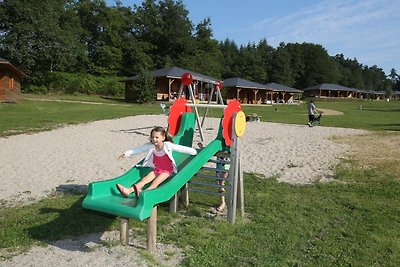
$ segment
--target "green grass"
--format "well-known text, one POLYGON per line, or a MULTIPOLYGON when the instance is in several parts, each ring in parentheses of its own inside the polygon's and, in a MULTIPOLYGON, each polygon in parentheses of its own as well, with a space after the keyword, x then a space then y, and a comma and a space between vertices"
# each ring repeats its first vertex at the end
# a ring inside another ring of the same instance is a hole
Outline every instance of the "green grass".
MULTIPOLYGON (((399 204, 400 183, 392 180, 384 182, 378 181, 383 177, 377 173, 366 174, 377 178, 374 183, 337 183, 300 186, 278 183, 274 180, 260 179, 253 175, 245 175, 246 194, 245 195, 247 218, 233 225, 194 216, 183 219, 172 233, 167 232, 165 242, 171 239, 178 244, 196 248, 190 251, 185 263, 190 266, 339 266, 395 266, 400 264, 400 257, 397 252, 400 248, 400 233, 398 229, 400 221, 399 204)), ((207 206, 207 200, 196 199, 197 202, 207 206)), ((361 177, 365 173, 352 174, 361 177)), ((347 180, 339 174, 339 180, 347 180)))
MULTIPOLYGON (((0 104, 0 136, 6 136, 21 133, 48 130, 67 124, 74 124, 105 119, 110 119, 143 114, 161 114, 159 103, 149 104, 129 104, 124 102, 122 98, 107 98, 98 96, 78 95, 23 95, 31 100, 23 100, 17 104, 0 104), (57 100, 76 101, 75 103, 65 102, 48 102, 32 99, 43 98, 50 100, 57 100), (103 105, 83 103, 82 102, 101 102, 103 105)), ((373 130, 381 130, 400 131, 400 101, 379 101, 363 100, 341 101, 328 101, 316 100, 317 108, 337 110, 344 113, 344 115, 332 116, 323 116, 321 124, 323 126, 354 128, 373 130)), ((242 106, 245 114, 256 113, 261 116, 261 121, 297 124, 305 125, 307 121, 306 104, 297 105, 276 105, 242 106)), ((222 109, 210 109, 208 115, 214 117, 222 117, 222 109)), ((199 113, 203 114, 205 109, 199 107, 199 113)))
MULTIPOLYGON (((341 266, 398 266, 400 262, 400 230, 400 183, 394 179, 392 174, 374 170, 355 170, 340 166, 338 173, 337 182, 332 183, 297 186, 278 182, 273 179, 262 179, 252 174, 245 174, 245 187, 246 218, 242 219, 238 217, 237 223, 233 225, 205 216, 210 206, 218 203, 217 198, 192 193, 189 209, 181 212, 181 216, 169 214, 167 205, 159 207, 158 242, 173 243, 186 251, 187 257, 183 264, 189 266, 341 266)), ((44 244, 49 241, 67 237, 118 229, 118 220, 112 216, 81 209, 82 196, 71 195, 47 199, 23 208, 1 208, 0 213, 0 247, 8 249, 35 244, 44 244)), ((131 221, 131 227, 142 229, 134 233, 145 237, 145 226, 143 222, 131 221)))
POLYGON ((2 115, 0 119, 0 136, 4 136, 27 132, 33 132, 53 129, 60 126, 70 124, 76 124, 99 120, 112 119, 129 116, 145 114, 162 114, 161 109, 158 103, 142 105, 138 104, 128 104, 118 101, 102 104, 95 104, 79 103, 83 100, 79 97, 74 103, 68 102, 45 101, 33 100, 23 100, 17 104, 12 104, 8 103, 0 104, 0 112, 2 115))
POLYGON ((23 99, 28 99, 32 100, 37 99, 60 100, 80 101, 85 102, 109 103, 116 104, 118 103, 123 104, 127 104, 124 99, 124 97, 101 96, 99 95, 91 95, 75 93, 76 94, 48 94, 44 95, 36 94, 30 94, 26 93, 22 95, 23 99))
MULTIPOLYGON (((35 245, 44 245, 48 242, 58 240, 69 237, 79 236, 92 233, 100 233, 107 231, 119 229, 119 222, 114 216, 87 210, 82 208, 83 195, 75 194, 67 194, 50 197, 29 205, 22 207, 2 207, 0 210, 0 258, 6 258, 8 254, 2 255, 1 249, 6 249, 10 251, 18 250, 35 245)), ((167 208, 161 208, 160 215, 160 223, 167 224, 177 215, 167 215, 167 208)), ((130 220, 130 227, 143 229, 137 232, 145 237, 145 222, 130 220)))
MULTIPOLYGON (((325 109, 329 109, 342 112, 343 115, 328 116, 328 115, 322 117, 321 124, 323 126, 354 128, 372 130, 379 130, 400 131, 400 101, 392 101, 388 102, 384 101, 359 100, 347 101, 325 101, 315 100, 317 108, 325 109)), ((242 106, 245 114, 256 113, 261 116, 261 121, 296 124, 306 125, 308 119, 306 107, 306 102, 298 105, 277 105, 269 106, 265 105, 259 106, 242 106)))
POLYGON ((101 231, 105 229, 113 229, 114 218, 103 214, 89 213, 82 209, 81 204, 82 196, 72 195, 58 197, 54 197, 42 200, 40 202, 20 208, 2 208, 0 212, 0 240, 0 248, 6 248, 22 246, 28 246, 46 241, 51 241, 56 240, 70 236, 75 236, 90 233, 94 231, 101 231))

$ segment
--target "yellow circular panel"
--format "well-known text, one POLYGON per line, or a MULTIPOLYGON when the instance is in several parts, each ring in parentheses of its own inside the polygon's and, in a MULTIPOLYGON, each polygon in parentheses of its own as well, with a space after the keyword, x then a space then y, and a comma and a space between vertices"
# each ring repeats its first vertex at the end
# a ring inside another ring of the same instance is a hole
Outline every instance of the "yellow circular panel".
POLYGON ((235 123, 235 133, 237 137, 242 137, 245 131, 246 125, 246 119, 245 115, 243 111, 239 111, 236 116, 235 123))

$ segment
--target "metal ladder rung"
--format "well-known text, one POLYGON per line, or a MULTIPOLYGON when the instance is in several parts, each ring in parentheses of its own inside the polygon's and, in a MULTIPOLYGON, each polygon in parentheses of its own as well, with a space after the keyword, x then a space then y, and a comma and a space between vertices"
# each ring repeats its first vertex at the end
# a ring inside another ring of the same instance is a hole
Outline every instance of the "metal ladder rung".
POLYGON ((203 193, 219 196, 224 196, 224 193, 216 192, 211 191, 202 189, 194 188, 189 187, 189 188, 186 189, 189 191, 203 193))
POLYGON ((208 162, 216 163, 225 164, 230 164, 230 160, 225 160, 213 159, 209 159, 208 162))
POLYGON ((208 167, 204 166, 200 169, 208 171, 217 171, 222 172, 229 173, 229 170, 221 169, 219 169, 215 167, 208 167))
POLYGON ((209 175, 202 174, 196 173, 194 176, 194 177, 203 178, 215 180, 226 181, 230 181, 229 177, 226 178, 220 177, 209 175))
POLYGON ((207 186, 220 189, 223 188, 228 188, 228 186, 216 184, 215 183, 211 183, 196 181, 194 181, 192 180, 187 183, 197 185, 207 186))

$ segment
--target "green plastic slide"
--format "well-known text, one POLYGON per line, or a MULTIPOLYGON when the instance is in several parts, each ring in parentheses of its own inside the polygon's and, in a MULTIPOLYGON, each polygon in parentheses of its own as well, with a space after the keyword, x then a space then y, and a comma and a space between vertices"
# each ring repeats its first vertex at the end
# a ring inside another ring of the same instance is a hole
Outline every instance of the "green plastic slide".
MULTIPOLYGON (((144 177, 152 169, 148 168, 135 166, 121 176, 113 179, 90 183, 88 188, 88 192, 83 202, 82 206, 85 208, 102 212, 127 218, 131 218, 139 220, 145 220, 151 216, 152 208, 158 204, 169 200, 202 168, 215 153, 224 149, 224 141, 222 137, 221 125, 219 131, 217 138, 204 148, 195 156, 174 152, 173 155, 178 167, 178 173, 173 176, 155 189, 142 191, 138 200, 133 193, 127 198, 121 195, 117 189, 115 184, 119 183, 124 186, 129 187, 144 177)), ((195 116, 194 113, 184 113, 181 120, 179 132, 173 139, 174 143, 188 146, 192 145, 193 140, 195 116)))

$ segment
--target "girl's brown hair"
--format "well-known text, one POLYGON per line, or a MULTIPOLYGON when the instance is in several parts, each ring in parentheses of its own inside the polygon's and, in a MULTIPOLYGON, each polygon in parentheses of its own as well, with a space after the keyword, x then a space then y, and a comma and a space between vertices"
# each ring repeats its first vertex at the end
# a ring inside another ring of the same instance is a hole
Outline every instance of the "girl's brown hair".
POLYGON ((173 142, 172 140, 172 136, 162 127, 161 126, 157 126, 155 127, 151 130, 149 139, 151 143, 152 137, 153 132, 158 132, 162 134, 162 136, 164 136, 165 137, 164 142, 166 141, 173 142))

